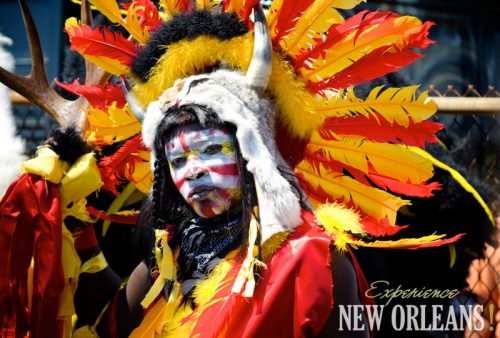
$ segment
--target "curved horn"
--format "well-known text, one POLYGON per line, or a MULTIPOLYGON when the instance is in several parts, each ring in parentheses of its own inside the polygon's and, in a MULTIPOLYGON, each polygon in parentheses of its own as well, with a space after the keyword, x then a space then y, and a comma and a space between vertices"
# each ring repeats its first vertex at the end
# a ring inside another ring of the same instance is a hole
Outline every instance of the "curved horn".
POLYGON ((261 4, 254 5, 254 43, 252 60, 246 74, 246 77, 250 86, 256 90, 260 95, 266 90, 272 70, 272 48, 268 25, 261 4))
POLYGON ((142 124, 145 115, 145 111, 143 107, 135 98, 131 92, 131 87, 130 82, 127 77, 122 75, 120 78, 122 89, 125 95, 126 99, 127 102, 130 109, 139 122, 142 124))

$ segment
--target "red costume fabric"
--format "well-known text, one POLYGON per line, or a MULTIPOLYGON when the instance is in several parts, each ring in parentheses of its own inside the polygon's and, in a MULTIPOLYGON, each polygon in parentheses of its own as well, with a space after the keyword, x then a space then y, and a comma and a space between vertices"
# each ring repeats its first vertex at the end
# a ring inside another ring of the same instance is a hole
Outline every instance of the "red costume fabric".
MULTIPOLYGON (((258 273, 259 277, 253 296, 249 298, 230 292, 241 267, 242 258, 235 263, 222 281, 215 286, 212 293, 208 292, 209 299, 202 301, 201 308, 197 307, 192 312, 180 317, 175 315, 171 322, 166 318, 163 334, 167 337, 171 334, 206 337, 302 337, 319 335, 331 314, 333 306, 333 283, 331 265, 332 236, 314 224, 314 217, 309 213, 303 212, 304 223, 293 231, 266 263, 266 267, 258 273)), ((156 307, 165 306, 165 302, 161 300, 151 308, 151 313, 158 313, 156 307)), ((152 324, 147 314, 145 319, 146 327, 154 326, 161 327, 160 323, 152 324)), ((365 280, 362 275, 358 275, 358 282, 365 280)), ((361 271, 356 269, 357 275, 361 271)), ((204 292, 208 291, 203 286, 204 292)), ((200 299, 195 297, 195 302, 200 299)))
POLYGON ((229 319, 227 332, 233 337, 295 337, 314 336, 320 333, 330 315, 333 304, 333 284, 330 263, 331 237, 327 236, 321 228, 312 225, 306 221, 294 231, 267 263, 267 268, 263 271, 253 298, 247 300, 241 297, 233 315, 229 319))
POLYGON ((36 175, 30 174, 21 174, 9 187, 0 202, 0 315, 1 325, 0 330, 2 337, 16 337, 25 336, 29 329, 31 337, 59 337, 62 329, 61 322, 57 319, 60 294, 64 285, 64 278, 61 260, 61 244, 62 228, 60 193, 56 185, 36 175), (32 297, 29 301, 27 280, 28 272, 32 258, 34 263, 32 297))

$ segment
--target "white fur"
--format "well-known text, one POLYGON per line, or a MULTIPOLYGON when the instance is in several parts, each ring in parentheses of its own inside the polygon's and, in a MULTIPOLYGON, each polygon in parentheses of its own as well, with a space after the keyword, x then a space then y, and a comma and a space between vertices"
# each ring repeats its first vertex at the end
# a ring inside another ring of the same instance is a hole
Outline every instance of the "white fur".
MULTIPOLYGON (((13 179, 19 174, 20 166, 21 162, 26 160, 25 151, 25 146, 23 141, 20 137, 16 136, 16 128, 12 112, 12 108, 10 100, 10 90, 2 84, 0 84, 0 170, 0 196, 5 190, 13 179)), ((4 49, 3 46, 12 44, 12 40, 4 36, 0 32, 0 66, 10 71, 14 71, 15 61, 13 56, 4 49)))

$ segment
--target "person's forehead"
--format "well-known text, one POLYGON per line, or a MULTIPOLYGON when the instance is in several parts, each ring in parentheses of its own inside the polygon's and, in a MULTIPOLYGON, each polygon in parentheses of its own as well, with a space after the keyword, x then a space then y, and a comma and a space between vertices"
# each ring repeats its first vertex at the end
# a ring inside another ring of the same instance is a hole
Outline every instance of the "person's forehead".
POLYGON ((168 150, 170 144, 172 146, 181 142, 187 145, 195 145, 199 143, 203 143, 212 141, 223 142, 227 142, 229 141, 234 142, 234 137, 230 131, 225 126, 217 127, 204 127, 197 123, 193 123, 175 127, 169 134, 166 145, 168 150))

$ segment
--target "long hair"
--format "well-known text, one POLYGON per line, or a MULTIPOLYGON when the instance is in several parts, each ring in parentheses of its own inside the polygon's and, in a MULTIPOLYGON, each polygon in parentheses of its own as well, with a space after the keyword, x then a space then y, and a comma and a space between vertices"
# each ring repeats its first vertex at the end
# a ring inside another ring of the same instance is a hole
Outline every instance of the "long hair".
MULTIPOLYGON (((181 231, 188 221, 197 216, 181 195, 171 178, 165 152, 165 143, 171 132, 175 127, 191 123, 198 123, 203 127, 226 127, 234 136, 236 129, 233 125, 223 123, 208 107, 196 107, 203 109, 207 112, 206 117, 203 121, 199 120, 194 111, 188 108, 170 108, 159 126, 154 146, 156 157, 154 165, 154 179, 152 191, 142 206, 139 222, 145 240, 142 244, 144 256, 147 262, 150 271, 156 264, 153 252, 155 229, 162 229, 168 226, 174 230, 174 236, 181 231)), ((240 176, 240 188, 242 193, 241 208, 241 218, 243 229, 247 229, 257 203, 257 198, 253 176, 246 168, 246 163, 241 154, 238 143, 235 137, 236 162, 240 176)), ((248 235, 248 231, 242 231, 241 244, 241 252, 243 252, 248 235)))

